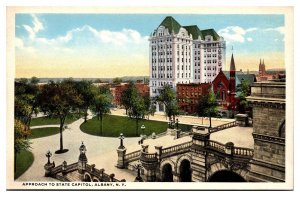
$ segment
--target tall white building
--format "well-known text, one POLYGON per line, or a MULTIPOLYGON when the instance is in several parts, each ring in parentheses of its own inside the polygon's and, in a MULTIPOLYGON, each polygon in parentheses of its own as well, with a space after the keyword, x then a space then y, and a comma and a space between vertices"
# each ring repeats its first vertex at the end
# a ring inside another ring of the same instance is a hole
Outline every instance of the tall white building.
MULTIPOLYGON (((149 48, 150 53, 149 58, 150 64, 150 96, 153 97, 158 95, 160 90, 164 85, 169 84, 176 90, 176 83, 208 83, 212 82, 221 69, 225 68, 225 53, 226 43, 223 38, 218 35, 213 29, 200 30, 196 25, 188 26, 182 26, 172 17, 168 15, 153 33, 151 33, 149 40, 150 41, 149 48)), ((163 106, 157 106, 157 111, 164 111, 163 106)))

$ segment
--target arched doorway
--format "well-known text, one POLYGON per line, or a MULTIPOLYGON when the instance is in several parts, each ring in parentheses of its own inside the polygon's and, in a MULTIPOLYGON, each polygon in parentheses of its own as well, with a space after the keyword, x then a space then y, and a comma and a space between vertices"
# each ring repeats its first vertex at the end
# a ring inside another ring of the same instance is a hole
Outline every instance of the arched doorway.
POLYGON ((179 168, 180 176, 180 182, 191 182, 191 167, 190 162, 186 159, 182 160, 182 161, 179 168))
POLYGON ((87 182, 92 182, 90 175, 86 174, 84 176, 84 181, 87 182))
POLYGON ((220 170, 222 171, 218 171, 211 176, 208 181, 209 182, 246 182, 244 178, 238 174, 234 172, 226 170, 220 170))
POLYGON ((162 169, 162 182, 173 182, 172 166, 171 165, 167 163, 167 164, 164 165, 162 169))

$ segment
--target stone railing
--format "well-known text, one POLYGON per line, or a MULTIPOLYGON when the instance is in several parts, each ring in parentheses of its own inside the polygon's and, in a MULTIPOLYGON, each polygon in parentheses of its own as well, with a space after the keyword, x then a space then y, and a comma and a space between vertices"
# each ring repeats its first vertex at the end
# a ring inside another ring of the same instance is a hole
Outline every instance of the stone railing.
POLYGON ((174 154, 174 153, 178 154, 189 150, 192 144, 192 141, 188 141, 190 142, 187 142, 173 146, 162 149, 162 155, 161 157, 163 158, 168 157, 174 154))
POLYGON ((150 153, 142 152, 140 158, 141 161, 152 162, 156 162, 157 160, 157 153, 150 153))
POLYGON ((251 156, 251 158, 254 154, 254 150, 253 149, 238 147, 234 147, 234 151, 233 154, 236 155, 247 156, 251 156))
POLYGON ((225 145, 219 142, 211 140, 208 141, 208 146, 213 149, 220 152, 225 152, 225 145))
POLYGON ((127 163, 138 160, 141 154, 141 150, 137 150, 139 151, 130 152, 132 153, 125 154, 124 159, 125 163, 127 163))
POLYGON ((121 181, 113 177, 116 175, 112 174, 106 174, 104 171, 104 169, 96 169, 95 166, 87 164, 86 167, 86 172, 87 172, 92 175, 96 177, 101 181, 106 182, 122 182, 126 180, 121 180, 121 181))
MULTIPOLYGON (((168 134, 168 131, 163 132, 158 134, 155 134, 155 139, 158 138, 165 136, 168 134)), ((153 136, 151 135, 149 135, 144 138, 145 139, 153 139, 153 136)))
POLYGON ((237 126, 237 122, 235 121, 221 125, 211 128, 208 129, 210 134, 211 133, 212 133, 222 130, 233 127, 237 126))

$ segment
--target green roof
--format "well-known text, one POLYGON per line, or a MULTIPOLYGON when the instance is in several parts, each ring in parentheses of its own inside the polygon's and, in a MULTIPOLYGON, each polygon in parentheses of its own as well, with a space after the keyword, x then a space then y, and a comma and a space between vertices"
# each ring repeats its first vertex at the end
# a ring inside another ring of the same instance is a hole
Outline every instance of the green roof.
POLYGON ((168 29, 170 34, 174 31, 174 33, 178 34, 176 33, 178 33, 180 28, 181 28, 181 26, 173 17, 169 16, 167 16, 159 26, 163 26, 168 29))
POLYGON ((191 26, 182 26, 189 32, 187 33, 192 34, 192 36, 193 40, 197 40, 200 35, 202 39, 202 34, 200 30, 197 25, 193 25, 191 26))
MULTIPOLYGON (((200 30, 197 25, 193 25, 189 26, 183 26, 188 32, 190 34, 192 34, 193 40, 199 39, 197 38, 200 36, 203 41, 205 38, 205 36, 210 35, 213 37, 213 40, 219 40, 220 37, 219 36, 214 29, 212 29, 200 30)), ((168 29, 170 34, 173 32, 177 35, 179 31, 182 26, 171 16, 167 16, 158 27, 163 26, 168 29)))
POLYGON ((204 39, 205 39, 205 36, 210 35, 212 36, 214 41, 219 40, 220 37, 219 36, 214 29, 207 29, 205 30, 201 30, 201 33, 203 37, 201 38, 204 39))

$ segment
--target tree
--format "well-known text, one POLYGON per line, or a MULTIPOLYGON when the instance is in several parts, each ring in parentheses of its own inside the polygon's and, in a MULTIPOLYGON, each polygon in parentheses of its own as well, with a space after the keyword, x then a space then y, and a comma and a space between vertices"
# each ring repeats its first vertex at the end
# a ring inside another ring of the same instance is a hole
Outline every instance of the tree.
POLYGON ((91 81, 82 80, 84 81, 76 82, 76 88, 78 92, 82 97, 82 101, 83 101, 81 106, 80 107, 82 110, 84 114, 84 122, 86 123, 87 121, 88 109, 94 104, 96 92, 97 91, 95 85, 94 87, 91 81))
POLYGON ((21 151, 27 150, 31 148, 30 145, 31 144, 27 137, 30 135, 30 130, 28 130, 26 125, 22 122, 19 120, 15 119, 14 122, 14 172, 16 172, 17 164, 16 166, 17 156, 21 151))
POLYGON ((248 81, 247 80, 243 80, 242 79, 241 84, 237 89, 238 94, 239 92, 238 96, 239 100, 237 106, 239 113, 245 113, 245 112, 249 107, 249 103, 246 99, 246 97, 250 95, 250 86, 248 81))
POLYGON ((145 115, 147 115, 148 116, 148 120, 149 120, 149 116, 152 115, 153 116, 156 110, 156 105, 155 107, 154 101, 155 100, 151 99, 149 94, 148 94, 144 96, 143 96, 145 107, 145 115))
POLYGON ((167 85, 166 84, 160 92, 159 96, 156 97, 156 101, 159 102, 163 103, 165 106, 165 113, 169 118, 171 120, 172 115, 174 120, 175 120, 175 116, 179 114, 179 109, 175 91, 173 90, 171 86, 167 85))
POLYGON ((129 116, 135 119, 136 121, 136 136, 138 136, 138 124, 139 120, 143 118, 145 115, 146 110, 144 101, 143 97, 139 94, 137 90, 136 91, 135 90, 131 96, 131 100, 132 98, 131 104, 132 104, 130 109, 129 110, 129 116))
POLYGON ((98 120, 100 120, 100 135, 102 135, 103 129, 103 116, 106 114, 110 113, 110 109, 112 106, 112 96, 110 90, 106 87, 100 87, 97 92, 94 99, 94 106, 91 108, 93 112, 97 115, 98 120))
POLYGON ((70 113, 75 111, 79 109, 83 102, 82 100, 82 96, 78 93, 75 84, 75 82, 71 79, 61 81, 56 83, 52 81, 47 84, 43 86, 39 99, 40 107, 43 112, 50 117, 55 117, 59 118, 60 122, 60 149, 55 152, 58 154, 63 153, 69 150, 63 148, 63 128, 66 118, 70 113))
POLYGON ((113 79, 113 83, 115 84, 119 84, 122 83, 122 79, 117 77, 113 79))
POLYGON ((137 91, 135 86, 133 82, 131 80, 128 85, 128 89, 127 87, 122 93, 121 98, 121 105, 123 105, 126 111, 126 115, 127 113, 129 108, 130 109, 132 105, 132 95, 133 95, 135 91, 137 91))
POLYGON ((96 79, 95 81, 94 79, 94 83, 102 83, 104 82, 100 79, 96 79))
POLYGON ((202 95, 199 98, 197 108, 197 114, 202 117, 202 125, 203 123, 203 116, 207 116, 209 117, 210 125, 209 127, 211 127, 211 117, 216 115, 217 113, 217 105, 218 105, 216 100, 215 95, 211 90, 208 94, 202 95))
POLYGON ((30 126, 31 119, 33 114, 38 112, 38 104, 39 106, 38 99, 38 95, 41 93, 37 84, 39 80, 35 77, 31 77, 33 78, 29 81, 28 79, 22 79, 18 82, 17 80, 15 83, 15 106, 14 104, 15 111, 14 109, 15 118, 22 121, 25 125, 27 130, 29 130, 30 126))
POLYGON ((209 116, 210 124, 209 128, 210 127, 211 129, 211 117, 216 115, 217 113, 217 108, 218 104, 216 100, 214 92, 211 90, 208 94, 208 101, 207 105, 206 112, 209 116))
POLYGON ((205 95, 201 95, 198 100, 198 103, 196 109, 197 115, 200 117, 202 117, 202 126, 203 124, 203 117, 207 115, 206 111, 208 100, 208 94, 203 94, 205 95))

